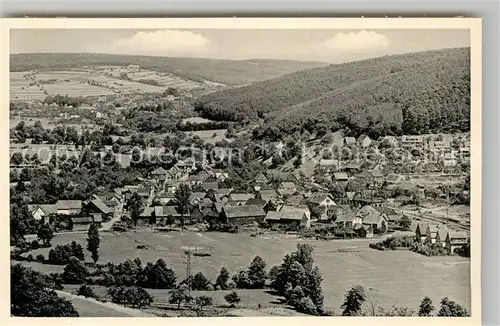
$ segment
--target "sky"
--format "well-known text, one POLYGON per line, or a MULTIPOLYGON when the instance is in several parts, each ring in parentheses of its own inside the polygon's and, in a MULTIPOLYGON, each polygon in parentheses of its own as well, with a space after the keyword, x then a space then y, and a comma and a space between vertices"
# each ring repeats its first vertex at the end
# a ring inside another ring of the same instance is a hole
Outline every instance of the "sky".
POLYGON ((438 49, 470 46, 469 30, 450 29, 406 30, 307 30, 303 29, 291 30, 269 30, 213 29, 167 30, 68 29, 19 29, 10 31, 10 53, 40 53, 44 52, 61 53, 98 53, 207 58, 241 60, 258 58, 273 59, 283 59, 337 63, 359 60, 386 55, 438 49))

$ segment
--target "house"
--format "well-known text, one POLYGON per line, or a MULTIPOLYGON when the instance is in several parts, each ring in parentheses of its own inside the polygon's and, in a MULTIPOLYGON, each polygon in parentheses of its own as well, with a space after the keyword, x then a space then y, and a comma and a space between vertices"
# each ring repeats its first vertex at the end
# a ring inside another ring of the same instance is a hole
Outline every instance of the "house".
POLYGON ((139 216, 137 223, 137 225, 154 224, 155 222, 156 215, 155 208, 154 206, 145 206, 143 210, 139 216))
POLYGON ((112 217, 114 210, 106 205, 101 199, 101 198, 95 195, 94 195, 92 199, 87 202, 84 208, 86 214, 89 214, 94 216, 99 215, 104 219, 106 219, 112 217))
POLYGON ((313 194, 307 199, 306 204, 309 208, 314 216, 319 218, 320 220, 324 220, 328 219, 327 213, 329 208, 336 205, 332 198, 326 193, 319 192, 313 194))
POLYGON ((465 245, 469 242, 469 238, 466 232, 464 231, 449 231, 445 240, 445 248, 451 253, 455 253, 455 251, 465 245))
POLYGON ((356 145, 356 139, 353 137, 344 137, 343 142, 343 146, 347 146, 356 145))
POLYGON ((49 224, 50 222, 50 216, 53 215, 57 214, 57 210, 56 205, 52 204, 41 204, 39 205, 28 205, 28 208, 31 214, 36 221, 43 221, 44 224, 49 224))
POLYGON ((370 137, 367 135, 361 135, 358 139, 358 145, 362 148, 367 148, 371 145, 372 141, 370 137))
POLYGON ((205 198, 206 194, 205 192, 191 192, 191 193, 188 200, 189 204, 193 206, 197 206, 201 203, 203 198, 205 198))
POLYGON ((288 206, 297 206, 301 205, 304 199, 304 196, 301 194, 295 194, 297 195, 293 195, 286 198, 285 203, 288 206))
POLYGON ((392 225, 399 223, 402 217, 402 214, 398 214, 395 210, 386 206, 374 206, 380 213, 389 224, 392 225))
POLYGON ((221 169, 212 169, 211 173, 212 172, 217 181, 223 181, 227 179, 229 179, 229 173, 224 171, 221 169))
POLYGON ((153 179, 159 182, 160 181, 164 181, 167 179, 168 171, 162 168, 164 167, 160 167, 151 172, 151 175, 153 179))
POLYGON ((245 205, 246 202, 250 199, 256 197, 252 194, 246 193, 232 193, 229 195, 229 199, 228 201, 231 205, 236 206, 241 205, 245 205))
POLYGON ((443 165, 446 167, 453 167, 457 165, 457 160, 456 156, 452 153, 446 153, 443 158, 443 165))
POLYGON ((365 205, 355 213, 356 216, 361 218, 363 226, 372 227, 373 232, 377 232, 382 229, 384 223, 386 228, 385 231, 387 231, 387 222, 383 215, 374 207, 370 205, 365 205))
POLYGON ((419 223, 416 225, 415 232, 415 241, 419 243, 424 243, 426 239, 426 235, 428 224, 426 223, 419 223))
POLYGON ((268 202, 262 199, 256 198, 251 198, 244 204, 247 205, 254 205, 264 207, 267 203, 268 202))
POLYGON ((388 174, 386 178, 386 183, 389 184, 401 184, 399 183, 403 182, 403 177, 401 175, 397 174, 388 174))
POLYGON ((290 208, 279 210, 281 211, 268 211, 264 221, 270 224, 291 225, 295 225, 302 228, 306 228, 306 229, 310 227, 310 215, 308 216, 305 210, 295 207, 290 207, 290 208))
POLYGON ((155 201, 162 205, 166 205, 175 201, 175 194, 172 192, 166 192, 162 194, 157 196, 155 201))
POLYGON ((257 222, 262 222, 266 216, 266 214, 262 207, 254 205, 243 205, 241 206, 223 206, 221 216, 222 222, 233 225, 245 225, 254 224, 257 222))
POLYGON ((201 186, 205 191, 212 190, 214 190, 218 189, 218 183, 216 182, 206 182, 206 181, 202 183, 201 186))
POLYGON ((333 177, 336 181, 340 182, 344 182, 348 181, 349 177, 348 177, 347 173, 343 172, 337 172, 335 173, 334 173, 333 177))
POLYGON ((354 214, 353 213, 351 207, 348 205, 336 205, 338 206, 333 206, 333 213, 332 220, 335 222, 343 221, 346 220, 344 219, 354 214))
POLYGON ((446 226, 442 225, 443 226, 440 226, 438 230, 437 240, 438 244, 439 242, 444 248, 446 244, 446 239, 448 235, 449 231, 449 230, 446 226))
POLYGON ((361 171, 362 163, 363 162, 355 161, 351 161, 346 165, 344 169, 348 172, 352 174, 353 174, 357 173, 361 171))
POLYGON ((188 176, 188 180, 191 186, 199 185, 203 183, 209 176, 208 174, 196 174, 188 176))
POLYGON ((261 172, 256 175, 256 176, 252 181, 253 186, 254 184, 254 188, 257 192, 258 191, 264 186, 268 184, 269 184, 269 180, 266 175, 262 172, 261 172))
POLYGON ((344 214, 338 217, 336 221, 335 221, 338 228, 346 230, 347 229, 354 229, 354 227, 358 225, 362 225, 362 219, 361 217, 351 213, 352 214, 344 214))
POLYGON ((82 201, 80 200, 59 200, 56 204, 57 214, 66 215, 73 215, 80 214, 80 213, 82 209, 82 201))
POLYGON ((428 225, 426 231, 425 235, 426 234, 424 243, 431 243, 429 244, 439 243, 439 232, 438 234, 439 229, 439 225, 432 224, 434 225, 428 225))
POLYGON ((282 182, 279 186, 277 190, 280 195, 283 196, 288 196, 292 195, 297 192, 297 189, 294 183, 292 182, 282 182))
POLYGON ((334 171, 338 171, 340 164, 338 159, 320 159, 319 164, 320 167, 326 169, 327 172, 334 171))
POLYGON ((429 149, 437 151, 443 151, 449 148, 450 147, 450 143, 444 140, 440 140, 442 141, 430 141, 429 144, 429 149))
POLYGON ((399 145, 399 143, 396 137, 392 136, 384 136, 381 141, 381 144, 383 144, 390 147, 398 147, 399 145))
POLYGON ((407 149, 418 148, 422 148, 424 143, 424 139, 423 136, 413 135, 403 135, 401 144, 403 148, 407 149))
MULTIPOLYGON (((276 199, 279 197, 278 193, 273 189, 260 189, 259 194, 260 198, 265 201, 268 202, 269 200, 276 199)), ((291 195, 289 198, 292 197, 291 195)))
POLYGON ((280 210, 281 211, 294 211, 299 212, 299 211, 304 213, 306 217, 310 222, 311 218, 311 213, 309 207, 305 205, 293 206, 287 205, 283 205, 280 210))
POLYGON ((92 223, 97 223, 99 228, 100 227, 102 220, 100 217, 95 217, 89 216, 87 217, 75 217, 71 218, 72 224, 73 225, 72 230, 75 231, 87 231, 92 223))

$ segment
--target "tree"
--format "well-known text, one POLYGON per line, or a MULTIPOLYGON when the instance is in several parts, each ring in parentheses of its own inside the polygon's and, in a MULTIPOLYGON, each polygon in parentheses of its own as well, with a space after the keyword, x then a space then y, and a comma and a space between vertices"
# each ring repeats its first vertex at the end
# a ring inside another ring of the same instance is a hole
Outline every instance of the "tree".
POLYGON ((233 307, 241 301, 241 299, 238 295, 236 291, 231 291, 231 292, 225 295, 224 298, 226 302, 230 304, 231 307, 233 307))
POLYGON ((403 215, 400 221, 399 222, 400 227, 406 230, 409 230, 411 226, 411 220, 407 215, 403 215))
POLYGON ((383 234, 383 233, 387 232, 387 222, 384 220, 382 220, 380 230, 379 228, 379 233, 383 234))
POLYGON ((210 281, 204 276, 202 272, 199 272, 195 274, 191 282, 191 286, 193 290, 205 291, 207 290, 209 285, 210 285, 210 281))
POLYGON ((256 256, 253 260, 249 268, 248 273, 248 277, 250 284, 251 288, 263 288, 265 284, 267 278, 267 274, 265 270, 266 264, 264 260, 259 256, 256 256))
POLYGON ((128 305, 139 308, 150 305, 153 301, 153 299, 149 293, 141 287, 133 286, 120 286, 116 287, 108 288, 108 293, 111 298, 113 303, 128 305))
POLYGON ((65 283, 70 284, 80 284, 85 283, 86 279, 89 275, 89 272, 83 263, 75 257, 71 257, 69 262, 64 269, 62 276, 65 283))
POLYGON ((237 273, 238 274, 233 275, 232 279, 235 284, 237 288, 242 289, 246 289, 251 288, 251 283, 248 277, 248 275, 247 271, 242 270, 237 273))
POLYGON ((47 224, 43 224, 38 230, 37 235, 38 238, 43 242, 45 247, 50 247, 51 245, 51 240, 53 239, 54 235, 52 228, 47 224))
POLYGON ((361 307, 363 303, 366 299, 366 295, 363 286, 357 285, 350 289, 346 295, 343 303, 341 307, 344 309, 342 313, 343 316, 354 316, 361 311, 361 307))
POLYGON ((98 226, 96 223, 92 223, 89 228, 87 235, 87 249, 91 254, 92 259, 94 262, 94 264, 98 261, 99 257, 98 250, 100 242, 98 226))
POLYGON ((71 302, 63 298, 58 297, 55 291, 49 288, 54 285, 48 281, 47 277, 38 272, 17 264, 11 267, 11 274, 10 278, 11 284, 10 290, 11 312, 12 316, 25 317, 78 317, 78 314, 71 302))
POLYGON ((196 310, 198 316, 201 316, 202 310, 203 312, 203 307, 213 305, 213 298, 211 297, 202 295, 195 298, 195 304, 196 306, 195 310, 196 310))
POLYGON ((306 314, 313 315, 318 315, 318 313, 315 305, 311 298, 307 297, 302 297, 299 301, 296 306, 298 311, 306 314))
POLYGON ((184 302, 189 303, 192 299, 192 298, 188 293, 188 289, 186 285, 182 285, 175 289, 170 292, 169 303, 178 305, 177 309, 180 309, 180 305, 184 302))
POLYGON ((134 192, 130 197, 127 203, 128 210, 130 211, 131 217, 134 224, 135 226, 137 223, 137 221, 143 209, 143 205, 142 200, 140 196, 137 192, 134 192))
MULTIPOLYGON (((139 286, 148 288, 161 289, 171 289, 175 288, 176 284, 176 276, 174 271, 168 267, 163 259, 158 259, 154 265, 149 262, 139 274, 137 282, 139 286)), ((137 270, 136 264, 131 261, 130 262, 134 265, 136 270, 137 270)))
POLYGON ((184 184, 181 184, 177 190, 175 192, 175 200, 176 198, 178 212, 181 214, 181 218, 182 230, 184 230, 184 215, 189 213, 189 198, 191 194, 191 191, 188 185, 184 184))
POLYGON ((448 299, 448 297, 446 297, 441 300, 440 305, 441 305, 437 315, 439 316, 456 317, 462 317, 469 316, 469 314, 466 310, 465 308, 453 301, 448 299))
POLYGON ((220 270, 219 276, 217 277, 215 285, 219 287, 222 290, 226 290, 228 287, 229 273, 225 267, 222 267, 220 270))
POLYGON ((435 310, 432 300, 428 297, 427 296, 423 298, 420 304, 419 309, 418 316, 430 316, 431 312, 435 310))
POLYGON ((94 292, 91 287, 85 284, 78 289, 78 290, 76 294, 80 296, 83 296, 87 298, 97 298, 96 294, 94 292))

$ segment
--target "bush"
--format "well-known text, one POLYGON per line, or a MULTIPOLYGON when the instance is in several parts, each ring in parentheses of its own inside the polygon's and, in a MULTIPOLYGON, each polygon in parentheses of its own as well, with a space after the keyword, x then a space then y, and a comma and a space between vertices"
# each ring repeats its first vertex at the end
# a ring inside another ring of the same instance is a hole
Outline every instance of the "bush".
POLYGON ((298 303, 296 307, 297 311, 307 314, 312 315, 318 315, 315 304, 313 302, 310 297, 303 297, 298 303))
POLYGON ((34 240, 30 243, 30 247, 32 250, 36 250, 40 248, 40 244, 39 244, 38 240, 34 240))
POLYGON ((83 247, 79 244, 73 241, 71 244, 63 245, 59 245, 49 251, 48 263, 58 265, 65 265, 69 263, 71 257, 73 256, 80 260, 84 261, 84 256, 83 247))
POLYGON ((82 285, 78 290, 76 294, 80 296, 83 296, 87 298, 93 298, 97 299, 97 297, 92 288, 87 285, 82 285))
POLYGON ((33 255, 31 254, 29 254, 26 259, 27 259, 28 262, 32 262, 33 260, 33 255))
POLYGON ((194 290, 203 291, 208 290, 208 286, 210 285, 210 281, 206 278, 202 272, 199 272, 194 275, 194 276, 191 283, 191 288, 194 290))
POLYGON ((150 305, 154 301, 150 294, 141 287, 133 286, 128 287, 126 286, 119 286, 117 287, 113 287, 108 290, 108 294, 109 294, 111 298, 113 303, 128 305, 139 308, 150 305))
POLYGON ((229 303, 231 307, 235 307, 235 305, 241 301, 241 299, 238 295, 236 291, 231 291, 231 292, 225 295, 224 297, 225 301, 229 303))
POLYGON ((62 275, 64 282, 68 284, 80 284, 85 283, 86 279, 89 274, 88 270, 82 262, 75 257, 71 257, 70 262, 66 266, 62 275))
POLYGON ((40 254, 36 256, 36 261, 40 263, 44 263, 45 259, 44 255, 42 254, 40 254))
POLYGON ((229 281, 227 285, 227 289, 230 289, 231 290, 236 288, 236 283, 232 281, 229 281))

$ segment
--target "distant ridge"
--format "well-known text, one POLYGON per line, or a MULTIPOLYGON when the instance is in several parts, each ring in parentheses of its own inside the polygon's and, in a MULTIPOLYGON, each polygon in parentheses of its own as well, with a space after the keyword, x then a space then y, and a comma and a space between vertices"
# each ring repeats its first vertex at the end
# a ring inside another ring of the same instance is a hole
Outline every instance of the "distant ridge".
POLYGON ((142 68, 175 74, 180 77, 200 82, 207 80, 227 85, 243 85, 281 76, 301 70, 329 65, 327 63, 272 59, 230 60, 215 59, 145 56, 87 53, 28 53, 24 54, 10 54, 10 71, 40 70, 58 70, 74 68, 89 65, 138 65, 142 68))
POLYGON ((304 70, 239 88, 223 90, 203 96, 196 102, 196 109, 205 117, 217 120, 244 121, 256 121, 264 118, 264 124, 253 132, 256 137, 272 137, 303 131, 323 133, 327 130, 343 130, 352 135, 367 134, 373 136, 392 134, 396 135, 405 133, 418 134, 433 131, 470 130, 470 48, 457 48, 388 56, 304 70))

